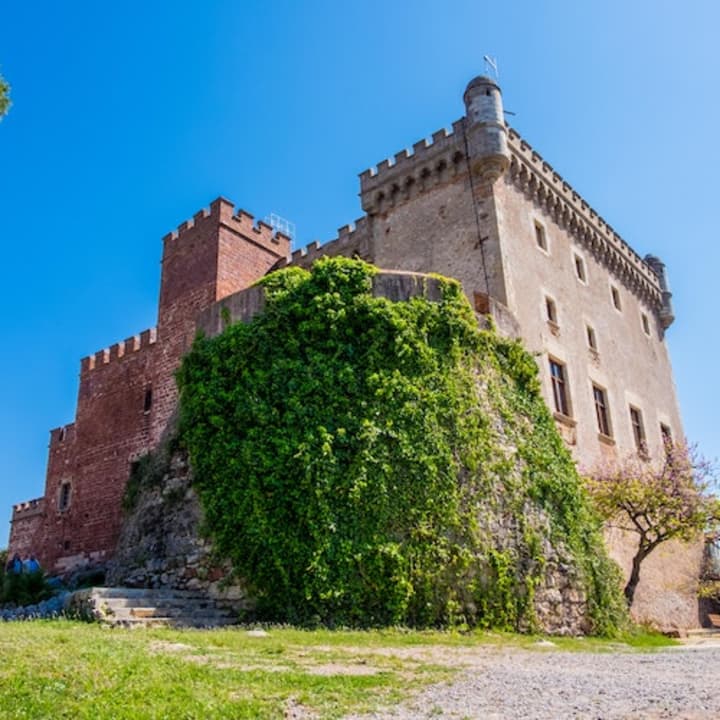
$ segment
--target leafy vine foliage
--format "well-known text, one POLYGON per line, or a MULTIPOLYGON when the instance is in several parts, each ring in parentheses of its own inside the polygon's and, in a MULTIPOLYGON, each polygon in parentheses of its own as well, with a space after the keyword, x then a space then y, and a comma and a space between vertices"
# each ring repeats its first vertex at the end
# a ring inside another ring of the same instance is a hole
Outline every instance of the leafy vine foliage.
POLYGON ((178 373, 181 396, 180 439, 188 450, 208 529, 219 552, 229 558, 257 597, 260 616, 279 621, 371 626, 405 623, 416 627, 461 624, 518 629, 534 628, 534 592, 542 585, 548 548, 568 559, 585 594, 592 630, 610 633, 623 617, 615 570, 602 551, 602 539, 573 464, 540 397, 535 361, 517 344, 480 329, 458 283, 441 278, 442 299, 395 302, 371 295, 373 267, 355 259, 322 259, 309 271, 292 267, 265 277, 266 309, 252 323, 231 325, 215 339, 198 338, 178 373))

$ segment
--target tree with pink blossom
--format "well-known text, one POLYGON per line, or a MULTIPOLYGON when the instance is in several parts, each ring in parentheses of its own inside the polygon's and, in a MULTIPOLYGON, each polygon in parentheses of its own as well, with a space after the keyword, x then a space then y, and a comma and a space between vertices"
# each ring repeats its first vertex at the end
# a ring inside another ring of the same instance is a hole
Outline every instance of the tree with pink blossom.
POLYGON ((714 466, 698 454, 697 449, 681 443, 666 442, 664 460, 655 463, 635 454, 619 462, 602 464, 587 475, 587 486, 599 512, 611 526, 636 534, 638 538, 638 548, 633 558, 631 574, 624 589, 625 600, 631 607, 639 581, 642 562, 661 544, 672 539, 691 541, 701 533, 720 527, 720 501, 714 493, 716 478, 714 466))

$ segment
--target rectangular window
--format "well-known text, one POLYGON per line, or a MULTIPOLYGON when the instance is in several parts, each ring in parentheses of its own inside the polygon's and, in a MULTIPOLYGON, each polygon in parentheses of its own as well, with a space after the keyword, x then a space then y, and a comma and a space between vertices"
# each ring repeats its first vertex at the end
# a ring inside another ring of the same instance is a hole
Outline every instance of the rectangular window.
POLYGON ((536 244, 541 250, 547 251, 547 241, 544 227, 540 223, 536 221, 534 225, 535 229, 536 244))
POLYGON ((646 335, 650 336, 650 329, 648 317, 645 313, 641 313, 641 318, 642 326, 643 330, 646 335))
POLYGON ((570 416, 569 402, 565 367, 562 363, 550 358, 549 363, 551 378, 555 410, 565 416, 570 416))
POLYGON ((587 341, 588 347, 592 350, 597 351, 597 343, 595 329, 588 325, 587 324, 586 329, 587 341))
POLYGON ((546 311, 546 318, 549 322, 557 324, 557 311, 555 301, 549 297, 545 297, 546 311))
POLYGON ((149 413, 152 407, 153 396, 152 393, 152 387, 147 387, 145 392, 143 409, 144 407, 144 413, 147 414, 149 413))
POLYGON ((613 305, 618 311, 621 311, 622 309, 620 294, 617 288, 611 285, 611 294, 613 305))
POLYGON ((660 427, 661 438, 666 452, 669 452, 671 449, 673 441, 671 428, 661 422, 660 427))
POLYGON ((61 512, 67 510, 70 504, 71 492, 71 486, 69 482, 65 482, 61 484, 60 489, 58 500, 58 507, 61 512))
POLYGON ((611 433, 609 419, 609 414, 606 394, 605 390, 593 384, 593 392, 598 428, 599 432, 603 435, 610 437, 611 433))
POLYGON ((574 258, 576 275, 579 280, 584 283, 586 282, 586 274, 584 261, 579 255, 575 255, 574 258))
POLYGON ((629 409, 632 429, 636 447, 639 453, 644 454, 647 452, 645 433, 641 411, 631 405, 629 409))

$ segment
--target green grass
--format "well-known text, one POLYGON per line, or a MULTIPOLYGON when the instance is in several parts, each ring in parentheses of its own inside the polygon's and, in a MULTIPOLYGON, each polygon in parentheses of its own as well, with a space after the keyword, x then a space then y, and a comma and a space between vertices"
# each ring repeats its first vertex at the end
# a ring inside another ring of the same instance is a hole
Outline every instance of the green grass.
MULTIPOLYGON (((0 718, 62 718, 102 720, 143 719, 282 718, 289 704, 301 705, 324 719, 398 703, 428 683, 448 679, 463 666, 463 654, 478 646, 554 649, 537 645, 537 638, 498 633, 421 632, 400 630, 370 631, 309 631, 290 628, 268 628, 268 637, 252 637, 242 628, 217 630, 115 629, 69 621, 37 621, 25 623, 0 624, 0 718)), ((619 640, 579 639, 553 639, 557 649, 576 651, 605 651, 634 648, 649 649, 673 643, 665 638, 640 631, 619 640)))

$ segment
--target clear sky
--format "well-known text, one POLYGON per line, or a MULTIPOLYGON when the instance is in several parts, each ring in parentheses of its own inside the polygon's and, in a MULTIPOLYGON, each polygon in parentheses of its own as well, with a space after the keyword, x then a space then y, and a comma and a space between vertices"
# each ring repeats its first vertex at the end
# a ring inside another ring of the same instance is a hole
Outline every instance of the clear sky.
POLYGON ((667 334, 687 436, 709 457, 720 456, 718 361, 719 224, 720 106, 718 101, 720 4, 712 0, 495 1, 340 2, 332 0, 242 2, 126 0, 120 3, 63 2, 4 3, 0 8, 0 71, 12 85, 13 108, 0 125, 0 234, 2 253, 0 371, 0 547, 5 546, 11 504, 43 494, 48 430, 73 420, 80 358, 156 323, 161 237, 221 193, 260 219, 274 211, 297 224, 297 246, 334 237, 337 228, 360 216, 357 173, 461 117, 463 87, 482 70, 484 53, 498 57, 505 107, 516 114, 511 123, 640 254, 657 253, 668 266, 677 320, 667 334))

